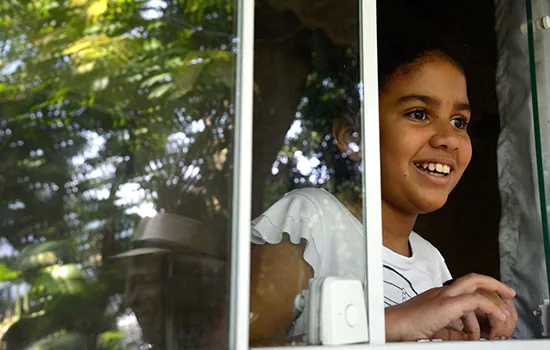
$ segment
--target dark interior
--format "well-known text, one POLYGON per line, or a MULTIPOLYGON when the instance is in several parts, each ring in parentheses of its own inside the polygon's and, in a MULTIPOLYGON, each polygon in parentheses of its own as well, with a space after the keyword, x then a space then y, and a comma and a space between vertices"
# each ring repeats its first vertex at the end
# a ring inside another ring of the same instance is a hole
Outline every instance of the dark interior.
POLYGON ((494 6, 492 1, 482 1, 468 0, 457 2, 415 1, 419 15, 425 16, 420 22, 433 21, 435 25, 451 26, 453 31, 460 34, 460 38, 467 46, 470 61, 467 68, 470 101, 473 107, 472 120, 469 131, 473 148, 472 160, 463 178, 443 208, 433 213, 419 217, 415 229, 440 249, 448 264, 452 274, 457 277, 473 271, 499 278, 499 253, 498 238, 500 214, 500 200, 498 186, 496 151, 500 126, 495 89, 496 49, 496 36, 494 28, 494 6))
MULTIPOLYGON (((440 1, 434 0, 392 0, 378 2, 378 32, 392 30, 401 25, 405 31, 410 27, 426 26, 428 35, 443 35, 442 39, 464 47, 467 55, 466 70, 473 113, 469 128, 474 152, 469 168, 444 207, 436 212, 419 217, 415 230, 439 248, 455 277, 474 271, 499 278, 498 239, 500 208, 497 173, 496 150, 499 131, 499 120, 495 90, 496 44, 493 0, 440 1)), ((358 4, 356 0, 320 0, 314 1, 273 0, 258 3, 256 12, 255 80, 259 90, 255 93, 253 157, 254 166, 253 187, 253 218, 267 208, 264 198, 266 179, 270 176, 271 166, 282 145, 285 133, 293 122, 296 108, 304 92, 306 79, 312 70, 312 47, 322 31, 332 46, 331 52, 336 52, 338 48, 358 46, 358 4)))

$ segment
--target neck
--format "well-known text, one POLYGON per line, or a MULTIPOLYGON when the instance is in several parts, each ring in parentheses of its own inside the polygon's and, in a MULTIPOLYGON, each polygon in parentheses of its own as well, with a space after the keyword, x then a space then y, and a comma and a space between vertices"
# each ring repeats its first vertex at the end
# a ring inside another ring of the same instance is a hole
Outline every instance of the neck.
POLYGON ((412 255, 409 244, 409 237, 415 223, 417 216, 417 214, 410 213, 399 210, 384 200, 382 200, 382 217, 383 239, 383 245, 389 249, 401 255, 409 257, 412 255))

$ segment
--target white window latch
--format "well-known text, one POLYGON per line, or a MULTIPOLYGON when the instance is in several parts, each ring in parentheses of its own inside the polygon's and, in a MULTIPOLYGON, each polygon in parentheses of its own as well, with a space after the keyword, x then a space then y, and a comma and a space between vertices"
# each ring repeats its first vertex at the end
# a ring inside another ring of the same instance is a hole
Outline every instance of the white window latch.
POLYGON ((362 343, 368 342, 368 329, 364 293, 362 283, 358 280, 336 277, 315 278, 309 281, 309 291, 306 295, 306 319, 307 331, 306 337, 309 345, 338 345, 362 343))

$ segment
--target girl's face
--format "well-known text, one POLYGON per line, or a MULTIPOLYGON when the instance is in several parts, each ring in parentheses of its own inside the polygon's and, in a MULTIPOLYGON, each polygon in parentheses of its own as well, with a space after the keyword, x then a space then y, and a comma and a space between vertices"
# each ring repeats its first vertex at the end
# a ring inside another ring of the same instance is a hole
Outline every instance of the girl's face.
POLYGON ((379 99, 380 113, 381 161, 382 195, 384 201, 398 210, 410 213, 427 213, 441 208, 445 203, 449 194, 458 182, 470 161, 472 153, 471 144, 466 128, 470 118, 470 108, 467 93, 466 80, 461 70, 444 58, 430 56, 393 76, 382 89, 379 99))

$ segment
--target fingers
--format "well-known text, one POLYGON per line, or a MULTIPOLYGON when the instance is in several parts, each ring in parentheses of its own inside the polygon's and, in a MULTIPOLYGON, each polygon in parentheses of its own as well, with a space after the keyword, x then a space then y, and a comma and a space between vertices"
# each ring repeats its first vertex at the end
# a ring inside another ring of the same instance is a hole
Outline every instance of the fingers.
POLYGON ((449 327, 462 331, 464 328, 464 324, 462 319, 456 319, 449 323, 448 327, 449 327))
POLYGON ((476 292, 486 297, 496 305, 507 315, 508 319, 504 322, 492 315, 488 315, 478 310, 477 315, 482 331, 482 336, 487 339, 491 340, 495 339, 499 339, 503 336, 507 336, 506 332, 506 328, 509 328, 509 324, 514 322, 511 318, 512 315, 507 304, 501 299, 497 293, 485 290, 480 290, 476 292))
POLYGON ((445 341, 449 341, 468 340, 468 335, 463 332, 459 330, 452 327, 446 327, 439 330, 432 335, 431 339, 440 339, 445 341))
POLYGON ((497 292, 502 298, 513 298, 515 295, 515 291, 503 283, 491 277, 472 273, 458 279, 451 284, 443 293, 449 296, 457 296, 463 294, 473 293, 480 289, 497 292))
POLYGON ((456 296, 448 299, 442 304, 443 310, 447 311, 447 316, 451 319, 461 318, 468 313, 480 308, 480 311, 503 322, 507 320, 508 316, 504 313, 500 307, 483 295, 476 293, 470 293, 456 296))
POLYGON ((495 318, 494 315, 488 315, 488 318, 490 326, 490 330, 487 339, 492 340, 499 339, 503 336, 505 336, 505 331, 508 326, 507 324, 512 320, 508 319, 504 322, 495 318))
POLYGON ((492 332, 490 339, 508 337, 515 326, 514 312, 511 308, 514 304, 507 304, 498 295, 515 295, 514 291, 503 284, 487 276, 470 275, 462 279, 457 280, 453 285, 433 289, 423 293, 402 304, 386 309, 386 337, 391 340, 400 341, 415 340, 425 338, 433 338, 455 340, 460 340, 466 338, 473 340, 479 340, 485 329, 487 333, 492 332), (479 320, 476 315, 480 316, 479 320))
POLYGON ((503 336, 507 338, 511 336, 515 329, 518 318, 518 314, 514 304, 513 301, 508 299, 509 300, 504 300, 504 302, 511 315, 512 316, 509 316, 508 320, 505 325, 505 328, 503 332, 503 336))
POLYGON ((510 337, 514 330, 517 320, 517 312, 512 300, 508 299, 502 299, 494 292, 490 292, 483 290, 479 290, 477 293, 485 296, 499 307, 507 316, 507 320, 503 322, 493 315, 487 315, 480 310, 475 311, 481 328, 481 336, 491 340, 496 340, 510 337))
POLYGON ((479 324, 478 319, 473 311, 471 312, 467 312, 462 318, 463 326, 464 324, 463 332, 467 334, 467 340, 479 340, 481 335, 481 329, 479 324))

